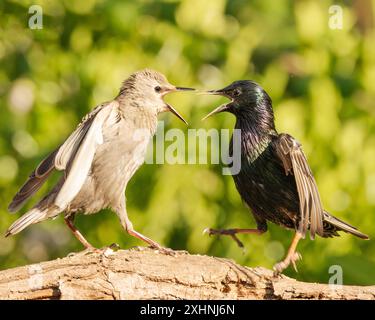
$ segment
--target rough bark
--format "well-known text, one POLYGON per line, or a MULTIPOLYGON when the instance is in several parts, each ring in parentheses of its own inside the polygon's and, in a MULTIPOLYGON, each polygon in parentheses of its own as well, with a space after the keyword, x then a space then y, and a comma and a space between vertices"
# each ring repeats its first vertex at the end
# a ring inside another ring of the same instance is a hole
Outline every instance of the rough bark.
POLYGON ((6 270, 0 272, 0 299, 184 299, 375 299, 375 286, 362 287, 358 286, 347 286, 337 287, 320 284, 299 282, 285 276, 274 277, 273 272, 263 268, 250 268, 239 265, 230 260, 221 258, 188 254, 184 252, 179 252, 175 255, 166 255, 150 249, 133 249, 102 253, 94 252, 81 252, 64 258, 32 265, 6 270))

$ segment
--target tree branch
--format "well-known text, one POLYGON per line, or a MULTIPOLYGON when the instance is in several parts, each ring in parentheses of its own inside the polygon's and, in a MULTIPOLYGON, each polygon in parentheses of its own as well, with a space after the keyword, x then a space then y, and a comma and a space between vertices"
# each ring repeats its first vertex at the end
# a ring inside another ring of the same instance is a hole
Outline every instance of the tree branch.
POLYGON ((57 260, 6 270, 0 272, 0 299, 375 299, 375 286, 362 287, 358 286, 350 286, 334 287, 323 284, 308 283, 300 282, 285 276, 274 277, 272 271, 262 268, 250 268, 241 266, 228 259, 188 254, 184 252, 179 252, 174 256, 162 254, 147 248, 138 248, 129 250, 122 250, 113 253, 108 251, 106 253, 82 252, 57 260))

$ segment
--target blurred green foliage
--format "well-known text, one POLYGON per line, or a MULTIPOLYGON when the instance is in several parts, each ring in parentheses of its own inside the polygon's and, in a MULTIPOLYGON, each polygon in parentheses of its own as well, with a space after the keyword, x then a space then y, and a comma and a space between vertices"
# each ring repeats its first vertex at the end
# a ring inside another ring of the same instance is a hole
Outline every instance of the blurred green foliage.
MULTIPOLYGON (((9 215, 7 206, 17 190, 40 160, 66 138, 85 114, 96 105, 115 96, 122 81, 132 72, 149 66, 166 74, 172 84, 210 89, 222 87, 237 79, 255 79, 268 91, 273 99, 278 130, 292 134, 302 143, 316 178, 326 210, 356 226, 374 238, 375 177, 375 58, 374 2, 366 0, 351 1, 231 0, 137 1, 75 0, 1 0, 0 8, 0 234, 20 215, 9 215), (37 3, 43 7, 43 30, 28 29, 28 7, 37 3), (329 29, 329 6, 339 4, 343 10, 343 30, 329 29)), ((221 175, 221 165, 143 165, 127 188, 128 211, 135 228, 166 246, 196 253, 228 257, 244 265, 270 267, 281 258, 290 242, 293 233, 271 225, 268 233, 260 237, 248 235, 239 236, 247 246, 244 254, 231 239, 210 237, 201 234, 205 227, 251 227, 255 224, 236 191, 231 177, 221 175)), ((375 246, 373 240, 365 241, 343 234, 340 238, 302 241, 298 247, 304 258, 299 264, 299 274, 289 269, 287 274, 305 281, 328 282, 330 265, 342 265, 345 284, 375 284, 375 246)), ((29 227, 20 234, 8 239, 0 238, 0 269, 60 257, 82 248, 63 223, 62 218, 29 227)), ((97 248, 117 241, 124 248, 144 244, 124 233, 114 213, 105 210, 102 214, 77 217, 77 226, 97 248)), ((232 128, 235 120, 229 115, 219 115, 203 123, 199 119, 220 102, 218 98, 188 94, 176 94, 167 98, 189 121, 191 128, 232 128)), ((168 128, 175 127, 188 130, 172 115, 162 115, 168 128)), ((34 198, 39 199, 57 180, 55 176, 34 198)), ((35 199, 21 211, 25 211, 35 203, 35 199)))

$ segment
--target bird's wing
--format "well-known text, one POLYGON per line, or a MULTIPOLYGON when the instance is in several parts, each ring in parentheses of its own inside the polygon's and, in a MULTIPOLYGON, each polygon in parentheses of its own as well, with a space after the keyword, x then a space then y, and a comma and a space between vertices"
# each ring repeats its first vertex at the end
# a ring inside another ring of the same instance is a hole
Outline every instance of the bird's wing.
POLYGON ((59 147, 48 156, 44 159, 30 175, 28 179, 20 189, 14 197, 8 208, 9 212, 15 212, 21 208, 28 198, 30 198, 34 193, 38 191, 55 167, 54 163, 55 157, 59 149, 59 147))
POLYGON ((295 178, 300 202, 300 213, 301 215, 298 229, 301 234, 305 235, 309 227, 310 230, 310 236, 313 240, 316 234, 323 236, 324 231, 323 228, 323 218, 324 212, 316 183, 306 158, 302 150, 300 143, 291 136, 287 134, 280 134, 275 142, 276 151, 283 164, 286 175, 293 174, 295 178))
POLYGON ((81 122, 76 129, 68 138, 64 143, 43 160, 31 174, 28 179, 14 197, 8 208, 9 212, 15 212, 20 209, 27 199, 37 192, 47 179, 53 170, 53 169, 62 170, 66 169, 71 159, 73 159, 78 149, 86 135, 92 123, 96 116, 107 104, 103 104, 98 106, 87 115, 81 122))
POLYGON ((85 136, 92 124, 96 116, 107 104, 101 104, 94 109, 82 119, 81 123, 77 127, 76 129, 67 139, 61 146, 58 151, 55 158, 54 165, 57 170, 65 170, 68 165, 69 161, 76 152, 85 136))
POLYGON ((81 132, 72 134, 76 137, 70 137, 63 145, 64 149, 56 155, 55 163, 64 168, 66 172, 66 178, 54 201, 55 205, 64 210, 67 206, 74 198, 78 194, 88 175, 92 164, 97 147, 103 143, 103 136, 102 127, 108 117, 114 115, 112 111, 116 108, 118 104, 115 100, 110 103, 98 107, 93 116, 88 115, 84 122, 88 124, 86 129, 86 124, 76 130, 81 132))

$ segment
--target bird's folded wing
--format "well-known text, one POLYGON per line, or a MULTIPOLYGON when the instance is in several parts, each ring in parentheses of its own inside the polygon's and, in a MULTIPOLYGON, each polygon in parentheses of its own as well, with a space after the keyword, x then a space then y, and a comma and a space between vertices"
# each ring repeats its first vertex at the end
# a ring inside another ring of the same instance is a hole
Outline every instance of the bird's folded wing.
POLYGON ((113 105, 118 102, 113 102, 108 105, 104 105, 96 111, 93 117, 89 116, 81 127, 77 128, 77 132, 73 133, 71 137, 63 144, 63 150, 59 150, 55 162, 57 167, 66 169, 66 177, 65 181, 57 195, 54 202, 60 209, 64 210, 67 206, 74 198, 78 194, 88 175, 91 167, 94 156, 98 146, 103 143, 103 135, 102 128, 104 123, 113 110, 113 105))
POLYGON ((8 208, 9 212, 15 212, 21 208, 28 198, 29 198, 36 192, 37 192, 46 180, 54 168, 55 157, 59 149, 59 147, 48 156, 44 159, 30 175, 28 179, 20 189, 14 197, 8 208))
POLYGON ((108 104, 104 104, 98 106, 87 115, 78 126, 77 128, 60 147, 55 150, 40 163, 37 167, 30 175, 28 179, 14 197, 8 208, 9 212, 15 212, 20 209, 27 199, 37 192, 47 179, 53 170, 53 169, 62 170, 66 169, 71 159, 73 159, 88 131, 97 115, 108 104))
POLYGON ((290 172, 294 175, 297 187, 300 203, 300 218, 298 230, 304 237, 309 227, 310 231, 310 237, 313 239, 316 233, 322 236, 324 232, 323 227, 323 209, 320 197, 316 183, 306 158, 301 148, 300 143, 291 136, 287 134, 280 134, 275 143, 277 153, 283 164, 287 176, 290 172))
POLYGON ((90 128, 96 116, 107 104, 103 104, 98 106, 85 116, 77 128, 67 139, 61 146, 58 151, 55 158, 55 168, 58 170, 65 170, 72 156, 74 156, 86 134, 90 128))

